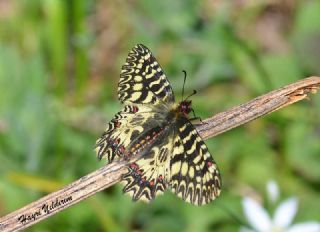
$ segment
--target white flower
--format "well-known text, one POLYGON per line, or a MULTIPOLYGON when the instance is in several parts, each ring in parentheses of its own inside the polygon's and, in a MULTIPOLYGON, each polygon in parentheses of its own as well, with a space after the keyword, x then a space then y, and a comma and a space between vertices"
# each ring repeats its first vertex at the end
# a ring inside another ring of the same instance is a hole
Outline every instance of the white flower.
POLYGON ((279 188, 277 184, 274 180, 269 180, 271 181, 268 181, 267 185, 267 189, 268 197, 270 201, 270 202, 275 203, 278 199, 280 194, 279 192, 279 188))
POLYGON ((242 202, 244 210, 244 213, 250 225, 254 229, 250 229, 245 227, 240 227, 240 232, 320 232, 320 223, 316 222, 310 222, 302 223, 291 225, 295 216, 297 212, 298 204, 298 200, 293 197, 288 199, 281 203, 275 211, 273 218, 271 218, 267 211, 257 202, 251 198, 245 197, 242 202))

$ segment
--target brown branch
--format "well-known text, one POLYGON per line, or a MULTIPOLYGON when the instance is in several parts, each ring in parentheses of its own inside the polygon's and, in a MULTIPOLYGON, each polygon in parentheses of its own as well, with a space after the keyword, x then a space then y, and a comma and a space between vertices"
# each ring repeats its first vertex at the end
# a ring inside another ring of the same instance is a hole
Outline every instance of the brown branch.
MULTIPOLYGON (((15 231, 24 229, 49 217, 107 188, 120 181, 122 176, 126 171, 126 162, 116 162, 105 166, 89 174, 70 184, 62 189, 52 193, 36 201, 1 218, 0 219, 0 231, 15 231)), ((261 116, 279 109, 306 98, 308 93, 315 93, 320 87, 320 77, 310 77, 266 94, 251 101, 232 108, 224 112, 218 114, 208 119, 204 120, 205 123, 196 126, 201 136, 205 139, 212 137, 257 118, 261 116)))
POLYGON ((315 93, 320 87, 320 77, 309 77, 263 95, 256 98, 248 102, 232 108, 223 112, 217 114, 212 117, 205 120, 203 124, 197 126, 197 129, 204 140, 227 131, 231 129, 253 120, 259 117, 264 115, 275 111, 301 100, 307 98, 307 94, 311 93, 315 93))

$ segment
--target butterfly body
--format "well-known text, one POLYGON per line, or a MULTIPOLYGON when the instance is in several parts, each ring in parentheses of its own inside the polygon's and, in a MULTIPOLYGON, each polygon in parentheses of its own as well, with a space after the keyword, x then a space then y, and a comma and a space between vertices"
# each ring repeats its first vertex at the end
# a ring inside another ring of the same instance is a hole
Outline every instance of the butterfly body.
POLYGON ((123 191, 130 194, 134 200, 143 200, 148 201, 152 200, 158 195, 163 193, 166 189, 170 189, 182 199, 193 204, 200 205, 208 203, 219 195, 221 186, 220 173, 205 144, 189 120, 188 114, 192 111, 191 101, 186 99, 178 103, 175 102, 173 92, 169 83, 159 64, 149 50, 144 45, 137 45, 129 54, 126 64, 123 66, 118 89, 118 96, 120 101, 125 104, 124 108, 111 120, 102 136, 96 143, 96 151, 99 159, 106 157, 109 163, 119 160, 128 160, 128 171, 122 178, 125 185, 123 191))

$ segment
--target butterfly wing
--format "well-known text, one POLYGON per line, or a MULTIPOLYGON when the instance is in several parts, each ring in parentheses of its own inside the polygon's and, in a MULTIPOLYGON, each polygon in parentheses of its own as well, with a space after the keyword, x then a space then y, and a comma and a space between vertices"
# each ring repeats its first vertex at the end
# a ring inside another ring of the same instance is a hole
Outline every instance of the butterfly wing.
POLYGON ((210 202, 220 194, 221 184, 220 174, 217 166, 209 152, 205 144, 191 123, 186 118, 180 118, 177 123, 169 125, 160 136, 156 138, 152 144, 143 150, 138 159, 128 165, 128 171, 123 177, 123 182, 126 184, 122 192, 131 194, 133 200, 138 200, 151 201, 158 195, 163 193, 169 187, 177 196, 190 203, 197 205, 202 205, 210 202))
POLYGON ((154 105, 158 103, 174 103, 174 95, 171 86, 159 64, 148 48, 141 44, 138 44, 131 50, 126 60, 125 64, 122 68, 122 70, 118 87, 118 97, 121 102, 126 103, 146 104, 150 104, 154 105))
POLYGON ((131 195, 134 201, 139 200, 147 201, 148 202, 154 199, 158 195, 163 193, 167 189, 170 179, 170 155, 172 151, 173 146, 173 136, 172 138, 173 130, 168 125, 165 129, 157 130, 157 132, 153 134, 154 129, 147 133, 151 135, 156 136, 156 139, 151 139, 154 141, 150 145, 143 150, 139 156, 142 157, 128 165, 128 171, 123 177, 123 181, 122 181, 125 185, 123 192, 131 195))
POLYGON ((107 158, 109 164, 110 163, 116 160, 124 159, 129 158, 130 153, 128 151, 130 147, 134 144, 140 139, 142 134, 148 131, 157 126, 160 122, 164 120, 163 117, 162 112, 157 111, 147 106, 140 105, 139 107, 130 105, 126 105, 121 111, 116 114, 114 118, 110 121, 105 131, 102 135, 96 142, 96 153, 99 159, 107 158))
POLYGON ((138 139, 138 135, 144 131, 152 129, 158 123, 152 122, 146 123, 154 118, 160 122, 164 113, 168 111, 170 106, 174 101, 174 95, 170 85, 165 75, 157 61, 148 48, 140 44, 134 47, 129 54, 125 64, 122 69, 118 89, 118 96, 120 101, 125 103, 125 107, 113 118, 100 138, 96 142, 96 152, 99 159, 106 157, 109 163, 114 160, 118 160, 125 157, 125 151, 130 145, 134 139, 138 139))
POLYGON ((209 152, 207 147, 202 139, 192 124, 185 118, 180 118, 177 120, 175 140, 174 138, 173 152, 170 163, 171 175, 170 188, 177 196, 190 203, 197 205, 201 205, 209 203, 220 194, 221 184, 220 173, 216 164, 209 152))

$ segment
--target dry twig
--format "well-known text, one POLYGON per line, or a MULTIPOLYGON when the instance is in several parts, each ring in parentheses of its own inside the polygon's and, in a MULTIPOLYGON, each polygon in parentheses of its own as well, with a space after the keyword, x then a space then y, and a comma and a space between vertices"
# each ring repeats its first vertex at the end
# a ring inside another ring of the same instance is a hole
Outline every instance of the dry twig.
MULTIPOLYGON (((15 231, 24 229, 49 217, 95 194, 96 193, 105 189, 120 181, 122 176, 126 171, 126 162, 116 162, 105 166, 89 174, 70 184, 62 189, 52 193, 36 201, 1 218, 0 219, 0 231, 15 231)), ((232 108, 205 120, 203 124, 197 125, 197 129, 202 137, 205 139, 212 137, 264 115, 306 98, 308 93, 315 93, 320 87, 320 77, 311 77, 294 83, 256 98, 248 102, 232 108)))

